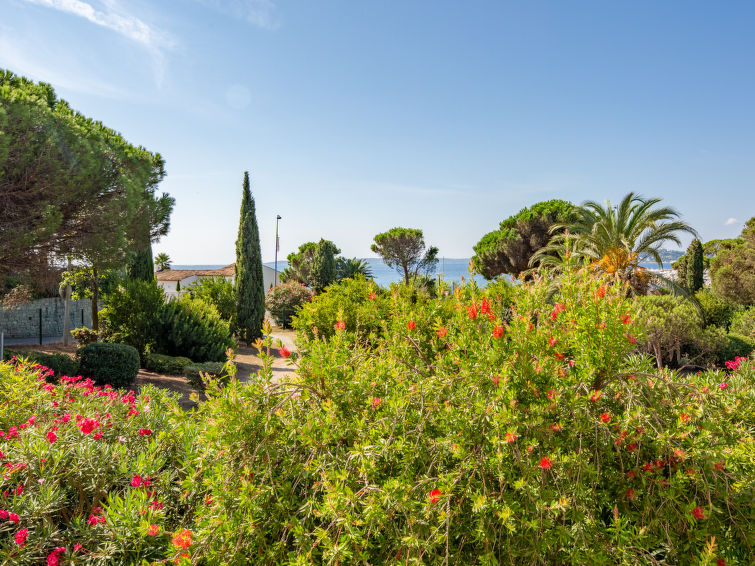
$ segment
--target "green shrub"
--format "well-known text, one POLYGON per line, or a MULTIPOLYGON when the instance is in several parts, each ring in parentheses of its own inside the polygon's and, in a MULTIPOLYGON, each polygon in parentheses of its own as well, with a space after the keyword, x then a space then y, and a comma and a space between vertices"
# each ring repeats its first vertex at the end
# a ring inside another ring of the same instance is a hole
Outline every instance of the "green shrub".
POLYGON ((198 362, 224 360, 228 349, 235 347, 235 342, 230 332, 228 323, 222 320, 214 306, 200 299, 186 295, 177 300, 170 301, 161 308, 159 314, 159 332, 155 339, 155 351, 172 356, 182 356, 198 362))
POLYGON ((81 375, 86 378, 90 378, 99 385, 110 385, 115 388, 130 387, 134 382, 140 366, 138 353, 134 347, 123 344, 102 343, 96 342, 83 347, 79 350, 81 375))
POLYGON ((708 289, 701 289, 695 295, 695 297, 703 308, 706 324, 712 324, 728 330, 733 317, 738 310, 738 306, 727 299, 713 293, 708 289))
POLYGON ((206 362, 204 363, 196 363, 188 365, 184 368, 183 373, 193 388, 199 391, 205 391, 205 385, 203 379, 202 374, 214 378, 220 378, 221 382, 226 382, 229 376, 224 371, 224 364, 220 362, 206 362))
POLYGON ((216 277, 203 277, 197 282, 188 287, 186 291, 193 297, 199 298, 212 305, 216 308, 221 318, 229 323, 231 330, 235 329, 236 311, 236 305, 231 281, 221 276, 216 277))
POLYGON ((750 338, 755 339, 755 307, 749 307, 751 308, 741 310, 734 315, 730 328, 732 333, 750 337, 750 338))
POLYGON ((723 366, 726 361, 732 360, 738 357, 748 357, 755 349, 755 339, 747 336, 740 335, 733 333, 728 333, 722 346, 718 352, 717 360, 719 365, 723 366))
POLYGON ((98 341, 99 337, 99 332, 90 328, 85 327, 82 327, 71 330, 70 332, 74 339, 78 342, 80 346, 84 346, 90 343, 98 341))
POLYGON ((312 341, 300 363, 297 382, 274 383, 269 358, 263 351, 264 369, 245 385, 232 380, 226 388, 208 391, 209 401, 200 405, 186 466, 196 473, 182 486, 195 501, 209 495, 212 503, 195 507, 195 531, 201 554, 192 556, 199 563, 245 563, 252 555, 259 564, 683 564, 751 564, 755 511, 751 479, 755 473, 755 377, 752 363, 743 361, 735 371, 684 375, 665 370, 653 373, 646 357, 628 355, 645 334, 626 288, 568 272, 553 305, 546 282, 518 285, 513 292, 510 321, 505 323, 487 295, 471 284, 432 301, 414 303, 400 294, 384 297, 385 311, 378 310, 380 331, 370 345, 351 339, 349 330, 338 330, 331 339, 312 341))
POLYGON ((150 353, 145 356, 144 368, 148 370, 156 373, 172 375, 183 375, 185 367, 193 363, 189 358, 183 357, 174 357, 160 354, 150 353))
POLYGON ((331 285, 322 293, 309 302, 302 304, 293 318, 292 324, 302 338, 311 341, 317 337, 330 339, 336 332, 335 326, 339 320, 343 322, 347 332, 356 334, 358 339, 365 339, 371 335, 376 335, 381 332, 382 323, 388 310, 389 294, 364 278, 360 276, 353 279, 346 279, 331 285))
POLYGON ((266 292, 265 299, 265 306, 279 325, 285 328, 290 328, 293 315, 295 315, 299 307, 304 304, 311 301, 314 295, 313 291, 301 284, 296 282, 289 282, 280 284, 271 288, 266 292))
POLYGON ((100 313, 103 340, 107 342, 125 344, 132 346, 142 355, 149 351, 154 351, 154 347, 160 336, 162 329, 159 323, 159 316, 165 305, 165 294, 155 281, 126 280, 107 296, 104 309, 100 313))

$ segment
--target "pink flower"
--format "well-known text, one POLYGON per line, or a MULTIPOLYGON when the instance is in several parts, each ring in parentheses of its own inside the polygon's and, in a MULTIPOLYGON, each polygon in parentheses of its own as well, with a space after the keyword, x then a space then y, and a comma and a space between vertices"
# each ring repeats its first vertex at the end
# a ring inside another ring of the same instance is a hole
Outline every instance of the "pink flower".
POLYGON ((46 437, 49 443, 51 444, 57 441, 57 435, 52 431, 51 431, 47 433, 46 437))
POLYGON ((94 419, 85 418, 79 423, 79 427, 82 433, 86 435, 90 434, 100 423, 94 419))
POLYGON ((727 388, 728 386, 726 382, 723 382, 718 386, 719 390, 723 390, 727 388))
POLYGON ((377 409, 382 403, 382 401, 379 397, 375 397, 372 399, 371 406, 373 409, 377 409))
POLYGON ((97 432, 92 436, 95 440, 99 440, 102 436, 102 434, 101 432, 97 432))
POLYGON ((152 434, 152 433, 151 429, 147 428, 141 428, 140 430, 139 428, 138 434, 141 436, 148 436, 152 434))
POLYGON ((59 561, 59 554, 55 552, 53 552, 48 555, 47 560, 47 566, 59 566, 60 562, 59 561))
POLYGON ((15 490, 15 493, 17 496, 22 494, 24 489, 24 488, 23 484, 19 484, 15 490))
POLYGON ((15 542, 18 546, 23 547, 26 545, 26 541, 29 533, 28 529, 20 529, 15 535, 15 542))
POLYGON ((20 520, 20 518, 18 514, 11 512, 9 514, 9 520, 15 524, 18 524, 20 520))
POLYGON ((428 499, 431 504, 433 504, 437 503, 439 499, 443 494, 443 492, 436 488, 431 491, 428 495, 428 499))
POLYGON ((81 543, 76 543, 74 546, 74 552, 78 552, 79 550, 83 549, 83 545, 79 544, 81 543))
POLYGON ((141 486, 143 482, 143 479, 138 475, 134 475, 131 482, 131 486, 135 488, 137 488, 141 486))
POLYGON ((547 457, 543 457, 540 461, 540 466, 543 470, 547 470, 551 468, 553 464, 552 460, 551 459, 547 457))
POLYGON ((9 511, 0 509, 0 519, 4 519, 2 520, 8 519, 9 515, 9 511))

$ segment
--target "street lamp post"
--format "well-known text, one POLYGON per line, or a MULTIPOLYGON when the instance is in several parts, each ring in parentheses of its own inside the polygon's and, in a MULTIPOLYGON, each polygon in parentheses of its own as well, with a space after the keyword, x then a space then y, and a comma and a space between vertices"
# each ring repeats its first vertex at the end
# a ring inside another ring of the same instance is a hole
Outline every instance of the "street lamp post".
POLYGON ((282 217, 278 214, 276 217, 276 244, 275 257, 274 280, 274 286, 277 286, 278 277, 277 274, 277 257, 279 248, 278 225, 279 221, 282 217))

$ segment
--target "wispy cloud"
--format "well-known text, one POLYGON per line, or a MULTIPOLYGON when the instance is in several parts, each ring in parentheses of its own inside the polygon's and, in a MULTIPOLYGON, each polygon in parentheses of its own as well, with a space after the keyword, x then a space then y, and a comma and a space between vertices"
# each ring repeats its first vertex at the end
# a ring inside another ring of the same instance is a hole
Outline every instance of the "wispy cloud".
POLYGON ((244 20, 256 26, 264 29, 273 30, 279 28, 279 23, 276 17, 276 6, 272 0, 197 0, 202 4, 223 13, 238 19, 244 20))
POLYGON ((166 33, 149 25, 137 17, 127 12, 117 0, 99 0, 94 3, 89 3, 82 0, 24 0, 29 3, 50 8, 83 18, 92 23, 115 32, 122 36, 143 46, 149 52, 152 59, 156 83, 160 85, 164 79, 166 62, 165 57, 165 50, 175 48, 175 41, 166 33))
POLYGON ((739 221, 735 218, 731 217, 726 220, 724 224, 725 225, 727 226, 732 225, 738 222, 739 221))

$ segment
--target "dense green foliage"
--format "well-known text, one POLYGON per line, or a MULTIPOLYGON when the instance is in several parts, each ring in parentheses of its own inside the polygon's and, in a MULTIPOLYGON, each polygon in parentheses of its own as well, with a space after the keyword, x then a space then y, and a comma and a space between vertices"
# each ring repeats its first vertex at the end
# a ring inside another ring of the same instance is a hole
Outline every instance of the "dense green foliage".
POLYGON ((548 201, 540 202, 524 209, 502 221, 498 229, 485 235, 474 247, 475 254, 472 259, 475 269, 487 279, 492 279, 502 274, 509 274, 516 277, 530 268, 530 260, 536 251, 548 244, 552 235, 549 230, 553 224, 570 222, 574 218, 575 208, 573 204, 562 200, 554 199, 548 201))
POLYGON ((730 301, 714 293, 709 288, 702 288, 694 296, 701 308, 705 324, 711 324, 722 328, 728 330, 734 315, 738 311, 738 306, 730 301))
POLYGON ((140 249, 135 250, 129 255, 126 267, 126 273, 129 278, 146 281, 150 281, 154 279, 154 266, 151 245, 147 241, 147 245, 140 249))
POLYGON ((720 246, 716 254, 711 260, 709 272, 713 291, 730 300, 743 305, 755 305, 755 216, 746 223, 739 239, 727 241, 720 246))
POLYGON ((80 373, 82 377, 92 379, 96 385, 111 385, 117 388, 126 388, 131 386, 134 382, 140 366, 139 352, 133 347, 125 344, 105 343, 93 342, 79 349, 80 373))
POLYGON ((106 298, 105 307, 101 312, 102 324, 102 336, 105 341, 132 345, 142 356, 149 351, 154 351, 161 328, 159 320, 159 315, 165 304, 165 294, 155 281, 125 280, 120 286, 117 292, 110 293, 106 298))
POLYGON ((153 353, 149 353, 144 358, 144 362, 143 366, 146 370, 162 374, 173 375, 183 375, 185 368, 193 363, 191 359, 179 356, 171 356, 153 353))
POLYGON ((225 360, 226 351, 235 347, 235 342, 230 332, 228 323, 222 319, 214 306, 198 298, 185 295, 179 299, 171 301, 163 305, 159 312, 158 332, 155 336, 155 351, 172 356, 182 356, 198 362, 225 360))
POLYGON ((277 285, 267 291, 265 298, 266 307, 278 325, 286 328, 290 327, 292 319, 300 306, 312 300, 314 294, 312 290, 297 282, 289 282, 277 285))
POLYGON ((695 237, 692 241, 687 251, 686 280, 686 287, 690 292, 694 293, 703 288, 704 278, 704 265, 703 248, 699 240, 695 237))
MULTIPOLYGON (((309 353, 300 360, 299 382, 271 384, 270 358, 259 376, 243 387, 232 381, 226 389, 209 393, 210 402, 200 405, 197 436, 188 455, 197 471, 185 487, 197 494, 211 493, 212 504, 196 509, 194 533, 207 563, 243 563, 250 555, 263 564, 361 563, 378 564, 565 564, 712 563, 746 564, 752 557, 755 510, 751 478, 755 470, 755 393, 753 365, 740 361, 731 375, 718 372, 682 376, 668 371, 652 372, 647 360, 629 354, 642 334, 625 288, 566 274, 556 304, 547 303, 548 285, 518 285, 506 305, 472 286, 459 289, 456 294, 417 305, 399 292, 383 298, 385 311, 377 311, 375 324, 382 328, 367 345, 345 327, 329 338, 309 342, 309 353)), ((360 302, 374 305, 365 286, 360 302)))
POLYGON ((228 322, 231 330, 235 329, 236 319, 236 304, 234 295, 233 284, 224 277, 221 276, 217 277, 204 277, 185 290, 192 296, 200 299, 212 305, 216 308, 222 319, 228 322))
POLYGON ((94 565, 131 564, 176 558, 180 553, 178 548, 170 543, 170 533, 182 523, 186 502, 180 500, 182 441, 175 416, 177 409, 175 399, 164 390, 146 386, 139 395, 96 387, 90 382, 76 378, 66 379, 56 386, 44 383, 44 372, 0 363, 0 446, 5 472, 0 479, 0 490, 9 494, 0 499, 0 563, 17 566, 68 564, 94 565))
POLYGON ((404 282, 408 285, 411 279, 421 273, 428 274, 434 272, 437 262, 438 248, 432 245, 426 249, 422 230, 417 229, 395 227, 386 232, 378 234, 374 237, 374 242, 371 246, 371 250, 380 256, 388 267, 395 269, 404 276, 404 282))
POLYGON ((77 341, 79 345, 83 346, 90 343, 95 342, 99 340, 99 332, 94 330, 87 327, 80 327, 74 329, 70 331, 72 337, 77 341))
POLYGON ((327 240, 321 239, 318 243, 314 251, 312 266, 312 285, 315 292, 320 293, 329 285, 336 281, 337 276, 335 255, 340 252, 333 243, 327 240))
POLYGON ((259 233, 256 216, 255 203, 251 192, 248 172, 244 172, 238 237, 236 243, 235 283, 236 321, 237 328, 240 338, 249 342, 260 337, 265 312, 264 299, 264 284, 263 280, 259 233))
POLYGON ((747 336, 755 340, 755 306, 745 309, 743 309, 733 315, 730 327, 731 332, 740 335, 747 336))
POLYGON ((337 280, 340 281, 347 278, 352 279, 359 275, 369 279, 373 278, 372 270, 369 264, 364 260, 356 258, 349 258, 337 257, 336 262, 337 280))

